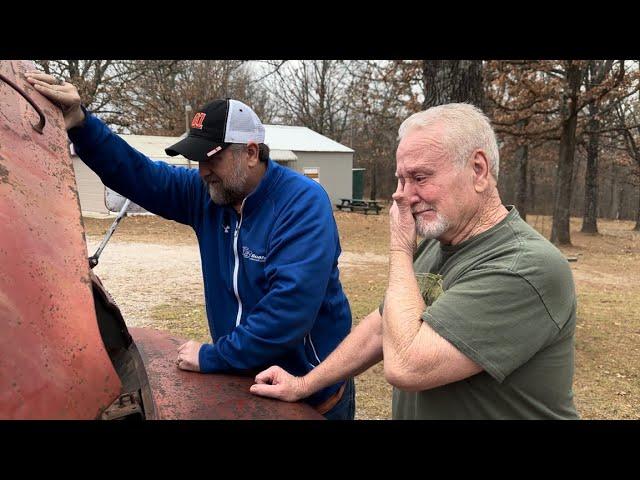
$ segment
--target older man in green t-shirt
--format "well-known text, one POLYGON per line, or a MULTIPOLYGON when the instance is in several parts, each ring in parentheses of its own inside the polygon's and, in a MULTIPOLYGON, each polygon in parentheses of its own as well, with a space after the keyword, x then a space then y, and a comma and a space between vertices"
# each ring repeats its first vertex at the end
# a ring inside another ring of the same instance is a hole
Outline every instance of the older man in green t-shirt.
POLYGON ((271 367, 257 375, 251 392, 293 402, 341 379, 356 376, 384 358, 385 377, 393 386, 393 419, 577 419, 572 393, 576 299, 571 271, 563 254, 520 218, 515 208, 502 205, 497 186, 499 154, 494 131, 484 113, 469 104, 447 104, 411 115, 399 128, 400 142, 396 153, 398 185, 390 213, 390 272, 384 306, 368 315, 327 359, 303 377, 294 377, 278 367, 271 367), (416 250, 417 234, 425 239, 416 250))

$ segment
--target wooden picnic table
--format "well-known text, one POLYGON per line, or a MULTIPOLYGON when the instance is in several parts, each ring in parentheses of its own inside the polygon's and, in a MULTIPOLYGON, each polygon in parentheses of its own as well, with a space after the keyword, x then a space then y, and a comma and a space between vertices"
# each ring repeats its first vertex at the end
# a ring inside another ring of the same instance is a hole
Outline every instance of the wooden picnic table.
POLYGON ((347 198, 341 198, 341 203, 335 205, 339 210, 360 211, 366 215, 369 211, 374 212, 377 216, 382 208, 378 201, 374 200, 353 199, 347 198))

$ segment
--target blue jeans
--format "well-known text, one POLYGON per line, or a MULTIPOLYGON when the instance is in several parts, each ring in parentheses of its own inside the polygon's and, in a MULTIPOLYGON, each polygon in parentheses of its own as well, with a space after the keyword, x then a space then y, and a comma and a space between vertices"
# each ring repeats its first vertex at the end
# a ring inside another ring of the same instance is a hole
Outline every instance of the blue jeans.
POLYGON ((334 407, 323 415, 328 420, 354 420, 355 416, 355 383, 353 378, 346 381, 346 385, 342 397, 334 407))

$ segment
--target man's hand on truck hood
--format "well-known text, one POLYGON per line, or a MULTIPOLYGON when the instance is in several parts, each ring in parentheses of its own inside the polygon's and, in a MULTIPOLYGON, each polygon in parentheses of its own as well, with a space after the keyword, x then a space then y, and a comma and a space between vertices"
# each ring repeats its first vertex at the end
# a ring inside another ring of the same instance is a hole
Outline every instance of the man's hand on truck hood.
POLYGON ((80 125, 84 122, 85 115, 81 107, 81 99, 77 88, 72 84, 48 74, 35 70, 25 72, 25 77, 29 83, 33 84, 35 89, 60 107, 63 113, 65 124, 67 130, 80 125))
POLYGON ((199 361, 199 352, 202 344, 194 340, 189 340, 178 348, 178 357, 176 363, 179 369, 200 372, 199 361))

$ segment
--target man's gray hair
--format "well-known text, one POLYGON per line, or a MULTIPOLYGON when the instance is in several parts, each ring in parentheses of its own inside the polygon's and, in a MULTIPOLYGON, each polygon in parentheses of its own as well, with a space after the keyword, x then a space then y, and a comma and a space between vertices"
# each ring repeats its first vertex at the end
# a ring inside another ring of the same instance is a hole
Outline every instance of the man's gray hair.
POLYGON ((400 126, 398 135, 400 140, 411 130, 439 125, 444 127, 444 147, 460 166, 464 166, 475 149, 483 150, 488 160, 490 172, 497 181, 499 170, 499 151, 495 133, 488 118, 479 108, 467 103, 451 103, 433 107, 410 116, 400 126))
MULTIPOLYGON (((261 143, 257 146, 259 147, 259 152, 258 154, 260 162, 267 162, 270 155, 270 148, 265 143, 261 143)), ((233 143, 228 147, 235 159, 239 158, 238 157, 238 153, 243 151, 248 146, 245 144, 239 144, 233 143)))

